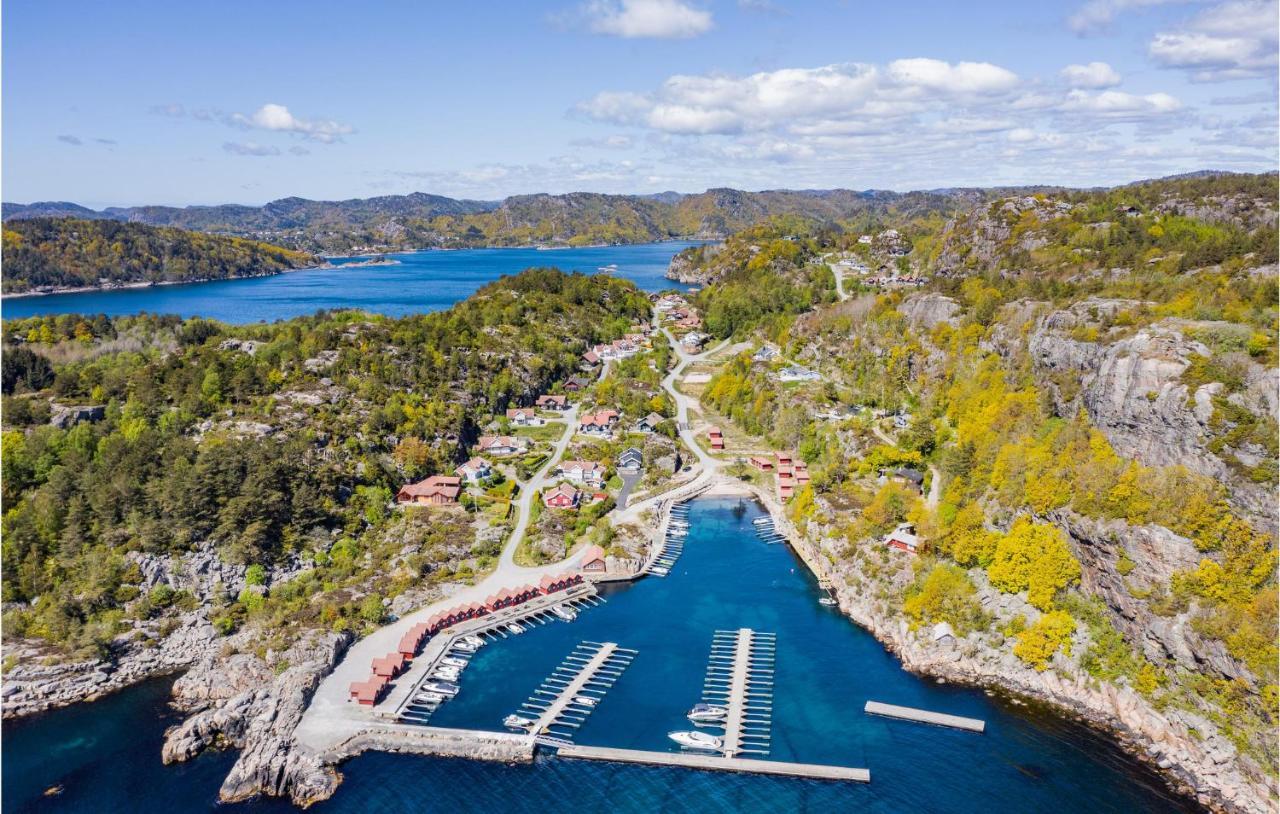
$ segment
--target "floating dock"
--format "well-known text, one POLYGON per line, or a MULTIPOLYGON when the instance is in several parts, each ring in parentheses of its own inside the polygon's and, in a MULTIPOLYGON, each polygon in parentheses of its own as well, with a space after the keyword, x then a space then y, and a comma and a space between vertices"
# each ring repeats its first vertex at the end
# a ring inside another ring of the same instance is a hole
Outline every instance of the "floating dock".
POLYGON ((735 631, 718 631, 714 634, 704 686, 703 703, 726 707, 727 713, 722 724, 708 724, 723 727, 723 754, 730 759, 740 754, 769 755, 776 638, 775 634, 743 628, 735 631))
POLYGON ((968 718, 872 701, 867 701, 864 708, 864 713, 967 730, 981 733, 985 731, 985 724, 983 720, 968 718))
MULTIPOLYGON (((619 647, 616 643, 584 641, 577 646, 521 707, 515 716, 535 721, 524 730, 537 736, 569 743, 573 733, 586 719, 634 658, 636 651, 619 647)), ((550 742, 558 747, 562 743, 550 742)))
POLYGON ((728 771, 835 781, 870 782, 870 771, 865 769, 814 764, 805 764, 693 754, 660 752, 574 745, 560 746, 557 755, 564 758, 594 760, 718 771, 728 771))

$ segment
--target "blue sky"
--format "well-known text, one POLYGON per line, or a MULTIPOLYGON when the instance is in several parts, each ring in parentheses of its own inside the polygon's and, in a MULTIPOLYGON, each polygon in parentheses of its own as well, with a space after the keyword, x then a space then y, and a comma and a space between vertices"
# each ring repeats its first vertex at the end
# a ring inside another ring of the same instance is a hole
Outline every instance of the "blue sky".
POLYGON ((539 191, 690 192, 712 187, 905 189, 1022 183, 1107 184, 1204 168, 1261 171, 1277 169, 1277 1, 1074 0, 1064 3, 746 0, 551 0, 544 2, 159 2, 100 3, 11 0, 3 4, 3 196, 6 201, 71 200, 90 205, 258 203, 285 196, 333 199, 419 191, 486 199, 539 191))

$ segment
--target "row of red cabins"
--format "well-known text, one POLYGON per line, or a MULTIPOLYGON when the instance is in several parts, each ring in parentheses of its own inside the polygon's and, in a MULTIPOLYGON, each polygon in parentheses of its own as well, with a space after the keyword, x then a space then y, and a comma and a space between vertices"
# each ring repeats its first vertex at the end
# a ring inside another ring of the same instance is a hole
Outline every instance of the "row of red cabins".
POLYGON ((568 573, 557 576, 545 575, 537 587, 530 585, 500 591, 482 603, 476 602, 437 613, 425 622, 414 625, 400 640, 397 651, 373 660, 371 678, 362 682, 353 682, 350 686, 350 697, 362 705, 371 706, 376 704, 390 681, 404 671, 418 653, 426 639, 452 625, 487 615, 497 610, 515 606, 541 595, 548 595, 582 583, 583 575, 576 573, 568 573))

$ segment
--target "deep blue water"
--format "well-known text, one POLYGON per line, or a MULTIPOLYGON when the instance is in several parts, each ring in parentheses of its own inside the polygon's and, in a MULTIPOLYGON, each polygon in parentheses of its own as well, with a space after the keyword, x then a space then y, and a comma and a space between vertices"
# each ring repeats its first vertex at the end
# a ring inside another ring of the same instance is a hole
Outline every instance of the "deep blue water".
MULTIPOLYGON (((345 780, 334 798, 313 808, 317 812, 602 812, 1052 812, 1163 812, 1196 810, 1166 791, 1158 778, 1102 737, 1073 722, 987 696, 980 691, 932 683, 908 674, 876 641, 837 612, 819 605, 814 579, 787 548, 759 543, 750 522, 761 509, 729 498, 695 501, 685 553, 667 579, 652 578, 607 591, 608 603, 582 613, 574 624, 553 623, 484 648, 463 674, 463 692, 438 712, 432 724, 500 729, 500 723, 580 640, 615 641, 640 653, 580 731, 578 743, 666 750, 668 729, 688 727, 682 713, 698 699, 712 631, 746 626, 778 634, 772 758, 867 767, 873 776, 868 786, 540 758, 532 767, 372 753, 342 766, 345 780), (982 735, 866 716, 860 711, 868 698, 986 719, 988 731, 982 735)), ((95 703, 4 726, 3 812, 152 812, 212 810, 232 755, 212 752, 185 766, 163 767, 158 760, 163 727, 176 721, 162 703, 169 682, 158 680, 95 703), (60 796, 42 799, 41 792, 55 783, 66 787, 60 796)), ((291 808, 281 801, 262 801, 226 808, 229 812, 284 812, 291 808)))
MULTIPOLYGON (((0 303, 0 314, 5 318, 64 313, 125 315, 143 312, 205 317, 232 323, 271 321, 314 313, 318 309, 355 308, 393 317, 447 308, 503 274, 513 274, 533 266, 555 266, 567 271, 596 272, 599 268, 617 264, 613 274, 633 281, 644 291, 656 291, 676 285, 663 277, 672 256, 693 242, 665 242, 634 245, 542 251, 534 249, 488 249, 418 252, 387 255, 401 262, 395 265, 309 270, 258 278, 107 291, 10 298, 0 303)), ((364 258, 334 260, 335 264, 350 263, 364 258)))

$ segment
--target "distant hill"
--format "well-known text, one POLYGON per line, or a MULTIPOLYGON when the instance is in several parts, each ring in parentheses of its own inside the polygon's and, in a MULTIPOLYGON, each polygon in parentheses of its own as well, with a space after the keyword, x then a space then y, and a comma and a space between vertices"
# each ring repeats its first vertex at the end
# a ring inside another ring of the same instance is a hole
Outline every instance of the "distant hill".
MULTIPOLYGON (((338 254, 430 248, 537 245, 581 245, 631 243, 680 238, 720 239, 763 220, 781 216, 796 216, 868 231, 889 218, 950 215, 1006 196, 1063 193, 1069 189, 1045 186, 954 188, 902 193, 879 190, 772 190, 753 192, 721 187, 697 194, 666 192, 647 195, 612 195, 595 193, 539 194, 513 196, 501 201, 464 200, 422 193, 336 201, 316 201, 292 197, 257 206, 234 205, 178 207, 159 206, 117 207, 96 211, 70 203, 3 204, 5 222, 34 217, 76 217, 168 226, 260 240, 301 251, 338 254)), ((1220 172, 1187 173, 1187 178, 1220 177, 1220 172)))
POLYGON ((644 242, 685 237, 719 239, 770 216, 790 214, 837 222, 881 212, 890 205, 948 208, 974 192, 953 196, 924 193, 860 192, 847 190, 785 190, 750 192, 732 189, 713 189, 699 194, 609 195, 596 193, 540 194, 513 196, 499 202, 455 199, 421 193, 339 201, 314 201, 298 198, 279 199, 260 207, 236 205, 177 207, 158 206, 114 207, 99 211, 64 203, 4 204, 3 216, 6 223, 33 217, 77 217, 167 226, 256 239, 303 251, 323 253, 375 252, 399 249, 534 245, 584 245, 644 242))
POLYGON ((179 229, 101 219, 62 217, 24 217, 8 221, 3 228, 3 293, 90 287, 110 287, 134 283, 184 282, 257 276, 316 264, 323 261, 313 255, 247 239, 213 235, 179 229))

